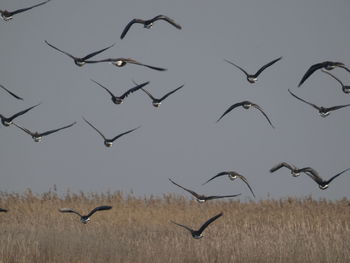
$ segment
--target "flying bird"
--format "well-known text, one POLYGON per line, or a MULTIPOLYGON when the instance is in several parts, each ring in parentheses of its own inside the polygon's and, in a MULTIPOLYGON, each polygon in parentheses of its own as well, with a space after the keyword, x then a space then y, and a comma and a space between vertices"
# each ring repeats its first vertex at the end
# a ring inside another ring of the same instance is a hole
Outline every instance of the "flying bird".
POLYGON ((193 238, 198 239, 202 238, 203 236, 202 232, 213 222, 217 219, 223 215, 223 213, 222 212, 217 215, 216 215, 205 222, 198 230, 194 230, 187 226, 177 223, 173 221, 171 221, 172 223, 184 228, 188 230, 191 234, 193 238))
POLYGON ((34 8, 42 5, 47 3, 48 2, 52 0, 47 0, 38 4, 25 8, 19 9, 14 11, 0 10, 0 14, 2 18, 4 21, 8 21, 12 19, 14 15, 27 11, 34 8))
POLYGON ((84 121, 89 125, 97 132, 99 133, 104 140, 104 145, 107 147, 111 147, 114 141, 123 136, 134 131, 139 128, 140 128, 140 126, 135 128, 122 133, 118 135, 111 139, 107 139, 103 134, 103 133, 99 131, 99 130, 83 117, 84 121))
POLYGON ((324 180, 319 176, 318 172, 313 169, 309 167, 304 167, 306 168, 299 169, 298 172, 303 172, 310 176, 319 186, 320 189, 324 190, 328 188, 330 183, 336 178, 342 174, 350 170, 350 168, 348 168, 330 178, 329 180, 324 180))
POLYGON ((280 163, 279 163, 270 169, 270 173, 272 173, 282 168, 283 167, 284 167, 290 170, 291 173, 293 177, 298 177, 300 174, 300 172, 298 172, 299 168, 297 168, 297 167, 286 162, 282 162, 280 163))
POLYGON ((157 67, 156 67, 141 63, 133 59, 129 58, 106 58, 108 59, 96 60, 88 60, 84 62, 87 63, 95 63, 108 62, 118 67, 122 67, 129 63, 132 64, 138 65, 150 68, 151 69, 159 71, 165 71, 168 69, 157 67))
POLYGON ((204 183, 201 185, 203 185, 218 177, 226 175, 228 175, 228 178, 233 181, 234 180, 238 178, 240 178, 247 186, 251 192, 255 199, 255 195, 253 191, 246 178, 242 175, 234 171, 224 171, 222 172, 221 172, 211 178, 204 183))
POLYGON ((15 98, 19 100, 23 100, 24 99, 20 97, 15 94, 6 88, 2 85, 0 83, 0 87, 15 98))
POLYGON ((210 200, 224 198, 232 197, 236 197, 242 194, 231 195, 217 196, 207 196, 199 194, 193 191, 183 187, 179 185, 173 181, 169 178, 168 178, 170 182, 171 182, 175 185, 179 187, 193 195, 199 203, 202 203, 207 201, 210 200))
POLYGON ((96 81, 92 79, 90 80, 92 81, 104 89, 111 95, 111 100, 112 98, 113 103, 117 104, 121 104, 127 96, 136 91, 149 84, 149 80, 148 82, 145 82, 130 89, 125 92, 120 96, 119 97, 114 95, 110 90, 101 84, 96 81))
POLYGON ((150 98, 152 101, 152 105, 157 108, 159 107, 163 100, 167 98, 170 95, 174 93, 183 87, 185 85, 181 85, 181 86, 169 92, 162 97, 160 98, 156 98, 149 92, 143 88, 141 88, 150 98))
POLYGON ((34 108, 38 106, 39 105, 41 105, 39 104, 41 103, 37 104, 33 106, 19 112, 15 114, 10 117, 6 117, 0 114, 1 123, 5 126, 10 126, 12 124, 14 119, 24 114, 34 108))
POLYGON ((317 109, 320 115, 320 116, 325 117, 329 115, 331 111, 333 111, 346 107, 350 106, 350 104, 334 106, 332 107, 324 107, 322 106, 320 107, 303 99, 299 97, 294 94, 288 89, 289 93, 294 97, 303 102, 310 105, 316 109, 317 109))
POLYGON ((255 83, 258 79, 258 77, 264 70, 272 65, 278 61, 282 59, 282 57, 280 57, 266 64, 259 69, 255 74, 251 74, 247 73, 247 71, 241 67, 234 63, 228 60, 224 59, 227 62, 234 66, 240 70, 245 74, 248 81, 248 82, 253 83, 255 83))
POLYGON ((343 68, 347 71, 350 72, 350 70, 346 67, 344 63, 340 62, 325 61, 325 62, 318 63, 311 66, 306 72, 298 85, 299 88, 315 71, 323 68, 327 70, 331 70, 337 67, 339 67, 343 68))
POLYGON ((123 39, 129 30, 131 26, 135 24, 136 23, 143 24, 144 26, 144 28, 146 28, 150 29, 153 25, 154 22, 158 20, 163 20, 169 23, 178 29, 179 29, 183 28, 172 19, 166 16, 162 15, 159 15, 149 20, 138 19, 134 19, 129 22, 124 29, 120 37, 122 39, 123 39))
POLYGON ((67 52, 64 51, 54 46, 47 41, 45 40, 44 42, 51 47, 56 50, 68 56, 73 59, 75 64, 80 67, 86 64, 87 63, 86 59, 87 60, 101 53, 114 46, 116 44, 113 44, 107 47, 97 51, 91 53, 83 57, 76 57, 67 52))
POLYGON ((96 212, 98 211, 109 210, 113 207, 111 206, 100 206, 95 208, 86 215, 81 215, 80 213, 73 209, 69 208, 63 208, 59 209, 60 212, 65 213, 73 213, 78 215, 79 217, 80 215, 80 221, 85 224, 86 224, 90 221, 90 217, 96 212))
POLYGON ((267 120, 273 129, 274 128, 275 128, 268 117, 259 105, 256 104, 249 101, 241 101, 243 102, 236 103, 229 107, 221 116, 216 122, 218 122, 228 113, 234 109, 241 106, 245 109, 248 109, 252 107, 258 109, 264 116, 267 120))
POLYGON ((8 212, 8 210, 6 209, 0 208, 0 212, 8 212))
POLYGON ((31 136, 35 142, 40 142, 42 138, 43 137, 48 135, 59 131, 70 127, 76 124, 76 122, 73 122, 72 124, 56 129, 51 130, 39 133, 40 132, 33 132, 14 123, 12 124, 14 125, 23 131, 31 136))
POLYGON ((342 87, 343 92, 347 94, 350 93, 350 86, 348 85, 344 85, 342 81, 334 75, 328 71, 323 69, 321 71, 327 74, 333 78, 337 81, 339 82, 342 87))

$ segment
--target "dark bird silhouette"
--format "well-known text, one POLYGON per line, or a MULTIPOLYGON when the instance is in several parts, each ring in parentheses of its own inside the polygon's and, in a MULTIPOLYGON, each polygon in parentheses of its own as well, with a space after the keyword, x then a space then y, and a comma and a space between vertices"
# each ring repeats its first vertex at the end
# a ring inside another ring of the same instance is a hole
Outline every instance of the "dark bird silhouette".
POLYGON ((328 71, 323 69, 321 71, 324 73, 328 74, 330 76, 336 80, 341 85, 343 92, 347 94, 350 93, 350 86, 348 85, 344 85, 342 81, 334 75, 328 71))
POLYGON ((40 132, 33 132, 14 123, 12 124, 19 128, 23 131, 31 136, 35 142, 40 142, 42 138, 43 137, 48 135, 59 131, 70 127, 76 124, 76 122, 73 122, 72 124, 56 129, 51 130, 39 133, 40 132))
POLYGON ((181 85, 181 86, 169 92, 162 97, 160 98, 156 98, 152 96, 152 94, 143 88, 141 88, 150 98, 152 101, 152 105, 157 108, 159 107, 163 100, 167 98, 170 95, 174 93, 183 87, 185 85, 181 85))
POLYGON ((24 114, 34 108, 38 106, 39 105, 41 105, 39 104, 41 103, 37 104, 33 106, 19 112, 15 114, 10 117, 6 117, 0 114, 1 123, 5 126, 10 126, 12 124, 14 119, 24 114))
POLYGON ((290 171, 292 175, 292 176, 297 177, 301 174, 298 172, 299 168, 297 168, 297 167, 286 162, 282 162, 280 163, 279 163, 270 169, 270 173, 272 173, 282 168, 283 167, 284 167, 290 170, 290 171))
POLYGON ((339 67, 343 68, 347 71, 350 72, 350 70, 346 67, 344 63, 340 62, 336 62, 327 61, 319 63, 318 63, 311 66, 306 72, 298 85, 299 88, 315 71, 323 68, 327 70, 331 70, 337 67, 339 67))
POLYGON ((42 5, 47 3, 48 2, 52 0, 47 0, 45 1, 40 3, 29 7, 20 9, 13 11, 4 10, 0 10, 0 14, 2 18, 4 21, 8 21, 12 19, 14 15, 27 11, 34 8, 42 5))
POLYGON ((211 181, 216 178, 221 176, 228 175, 228 178, 233 181, 238 178, 240 178, 247 186, 251 192, 255 199, 255 195, 253 191, 246 178, 242 175, 234 171, 224 171, 217 174, 208 180, 206 182, 201 185, 203 185, 211 181))
POLYGON ((0 212, 8 212, 8 210, 6 209, 0 208, 0 212))
POLYGON ((89 63, 95 63, 108 62, 118 67, 122 67, 129 63, 132 64, 138 65, 150 68, 151 69, 159 71, 165 71, 168 69, 157 67, 156 67, 141 63, 133 59, 129 58, 106 58, 108 59, 96 60, 88 60, 84 62, 89 63))
POLYGON ((289 93, 294 97, 303 102, 309 105, 310 105, 316 109, 317 109, 320 115, 320 116, 325 117, 329 115, 331 111, 333 111, 346 107, 350 106, 350 104, 334 106, 332 107, 324 107, 322 106, 320 107, 303 99, 299 97, 294 94, 288 89, 289 93))
POLYGON ((65 213, 72 213, 76 214, 80 217, 80 221, 85 224, 86 224, 90 221, 90 217, 96 212, 98 211, 109 210, 113 207, 111 206, 100 206, 95 208, 86 215, 81 215, 80 213, 73 209, 69 208, 63 208, 59 209, 60 212, 65 213))
POLYGON ((68 56, 73 59, 75 64, 80 67, 86 64, 88 59, 89 59, 101 53, 114 46, 116 44, 113 44, 107 47, 97 51, 91 53, 83 57, 76 57, 67 52, 64 51, 54 46, 47 41, 45 40, 44 42, 51 47, 56 50, 68 56))
POLYGON ((177 223, 173 221, 171 221, 172 223, 184 228, 188 230, 191 234, 193 238, 198 239, 202 238, 203 236, 202 232, 213 222, 217 219, 223 215, 223 213, 222 212, 217 215, 216 215, 205 222, 198 230, 194 230, 187 226, 177 223))
POLYGON ((154 22, 158 20, 163 20, 169 23, 178 29, 179 29, 183 28, 172 19, 166 16, 162 15, 160 15, 148 20, 138 19, 134 19, 129 22, 124 29, 120 37, 122 39, 123 39, 129 30, 131 26, 135 24, 136 23, 143 24, 144 26, 144 28, 146 28, 150 29, 153 25, 154 22))
POLYGON ((23 100, 24 99, 20 97, 15 94, 6 88, 2 85, 0 83, 0 87, 15 98, 19 100, 23 100))
POLYGON ((324 190, 328 188, 330 183, 336 178, 342 174, 350 170, 350 168, 348 168, 330 178, 329 180, 324 180, 319 176, 318 172, 313 169, 310 167, 306 167, 298 170, 299 173, 303 172, 310 176, 319 186, 320 189, 324 190))
POLYGON ((268 63, 263 66, 254 74, 250 74, 245 70, 241 67, 234 63, 228 60, 224 59, 227 62, 234 66, 240 70, 245 74, 248 81, 248 82, 253 83, 255 83, 258 79, 258 77, 264 70, 272 65, 278 61, 282 59, 282 57, 280 57, 268 63))
POLYGON ((236 103, 229 107, 221 116, 216 122, 218 122, 228 113, 234 109, 241 106, 245 109, 248 109, 252 107, 258 109, 264 116, 267 120, 273 129, 274 128, 275 128, 268 117, 259 105, 256 104, 249 101, 241 101, 243 102, 236 103))
POLYGON ((117 104, 121 104, 127 96, 136 91, 149 84, 149 80, 148 82, 145 82, 132 88, 128 90, 120 96, 119 97, 114 95, 110 90, 101 84, 96 81, 92 79, 90 80, 92 81, 104 89, 111 95, 111 100, 112 98, 113 103, 117 104))
POLYGON ((126 134, 131 133, 131 132, 136 130, 136 129, 140 128, 140 126, 135 128, 122 133, 118 135, 111 139, 107 139, 99 130, 83 117, 84 121, 89 125, 97 132, 99 133, 104 140, 104 145, 107 147, 111 147, 114 141, 126 134))
POLYGON ((207 201, 210 200, 224 198, 232 197, 236 197, 242 194, 231 195, 217 196, 207 196, 199 194, 193 191, 183 187, 173 181, 169 178, 168 178, 170 182, 171 182, 175 185, 179 187, 193 195, 199 203, 202 203, 207 201))

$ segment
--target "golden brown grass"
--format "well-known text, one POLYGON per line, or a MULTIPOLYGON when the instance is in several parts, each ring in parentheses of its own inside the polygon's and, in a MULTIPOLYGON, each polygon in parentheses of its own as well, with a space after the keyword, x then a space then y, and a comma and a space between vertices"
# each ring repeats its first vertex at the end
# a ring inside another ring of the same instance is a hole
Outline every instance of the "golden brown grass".
POLYGON ((62 198, 51 192, 41 195, 34 195, 29 191, 23 195, 3 193, 0 197, 0 207, 8 208, 10 212, 0 214, 0 263, 24 262, 35 263, 65 262, 69 263, 130 262, 201 262, 304 262, 350 262, 350 207, 346 199, 334 202, 324 200, 300 199, 271 200, 244 203, 237 201, 217 201, 201 204, 183 197, 168 195, 160 197, 137 198, 120 194, 68 194, 62 198), (171 223, 170 219, 196 228, 210 217, 222 211, 224 215, 207 228, 202 239, 194 240, 187 231, 171 223), (89 224, 83 225, 75 214, 59 214, 58 209, 64 207, 74 208, 84 213, 99 205, 113 205, 113 210, 95 213, 89 224))

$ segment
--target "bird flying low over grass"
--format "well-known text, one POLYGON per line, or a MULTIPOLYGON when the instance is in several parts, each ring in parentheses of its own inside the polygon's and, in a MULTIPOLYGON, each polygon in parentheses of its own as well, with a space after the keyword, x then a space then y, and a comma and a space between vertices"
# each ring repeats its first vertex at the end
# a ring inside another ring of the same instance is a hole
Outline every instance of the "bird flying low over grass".
POLYGON ((15 98, 19 100, 23 100, 24 99, 20 97, 9 90, 2 85, 0 83, 0 88, 1 88, 7 92, 7 93, 11 95, 15 98))
POLYGON ((247 81, 251 83, 255 83, 258 79, 258 77, 264 70, 272 65, 278 61, 282 59, 282 57, 280 57, 268 63, 263 66, 254 74, 249 74, 246 70, 234 63, 228 60, 224 59, 225 61, 234 66, 240 70, 246 75, 247 81))
POLYGON ((118 67, 123 67, 127 64, 133 64, 143 66, 154 70, 161 71, 165 71, 168 69, 152 66, 145 64, 139 62, 133 59, 129 58, 106 58, 108 59, 96 60, 86 60, 85 63, 95 63, 108 62, 118 67))
POLYGON ((107 47, 97 51, 91 53, 83 57, 76 57, 67 52, 60 49, 54 46, 47 41, 45 40, 44 42, 49 46, 58 51, 68 56, 73 59, 75 64, 80 67, 86 64, 86 60, 87 60, 101 53, 114 46, 116 44, 113 44, 107 47))
POLYGON ((0 14, 2 18, 4 21, 8 21, 12 19, 14 15, 27 11, 34 8, 45 4, 52 0, 47 0, 40 3, 29 7, 23 8, 16 10, 12 11, 4 10, 0 10, 0 14))
POLYGON ((34 108, 38 106, 39 105, 40 105, 40 103, 33 106, 19 112, 9 117, 6 117, 0 114, 1 123, 5 126, 10 126, 13 122, 14 119, 24 114, 34 108))
POLYGON ((223 215, 223 213, 222 212, 217 215, 216 215, 205 222, 198 230, 194 230, 187 226, 177 223, 173 221, 171 221, 172 223, 184 228, 190 232, 193 238, 198 239, 202 238, 203 236, 202 232, 213 222, 223 215))
POLYGON ((160 15, 148 20, 138 19, 136 18, 132 20, 127 24, 122 33, 120 37, 122 39, 123 39, 131 27, 133 25, 138 23, 139 24, 143 24, 144 28, 150 29, 153 25, 155 21, 162 20, 167 22, 172 25, 178 29, 179 29, 183 28, 172 19, 164 15, 160 15))
POLYGON ((80 213, 73 209, 69 208, 63 208, 59 209, 60 212, 65 213, 73 213, 79 216, 82 223, 86 224, 90 221, 90 217, 95 213, 98 211, 109 210, 113 207, 111 206, 100 206, 95 208, 86 215, 81 215, 80 213))

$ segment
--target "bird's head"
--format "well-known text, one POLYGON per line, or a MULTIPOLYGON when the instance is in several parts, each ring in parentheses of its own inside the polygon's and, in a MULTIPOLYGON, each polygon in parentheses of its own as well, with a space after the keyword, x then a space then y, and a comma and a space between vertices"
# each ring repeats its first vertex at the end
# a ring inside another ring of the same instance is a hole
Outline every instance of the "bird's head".
POLYGON ((324 190, 328 188, 330 186, 327 184, 320 184, 319 187, 321 190, 324 190))
POLYGON ((145 23, 144 26, 144 28, 150 29, 151 27, 152 29, 153 23, 145 23))
POLYGON ((80 59, 75 59, 74 62, 77 66, 81 67, 86 64, 86 62, 80 59))
POLYGON ((117 60, 113 62, 112 63, 112 64, 118 67, 121 67, 127 64, 126 63, 124 60, 117 60))
POLYGON ((82 218, 81 216, 81 221, 83 224, 87 224, 90 220, 90 218, 83 216, 82 218))
POLYGON ((37 135, 39 134, 34 134, 32 137, 35 142, 40 142, 42 138, 42 136, 37 135))
POLYGON ((343 86, 342 88, 343 92, 347 94, 350 93, 350 86, 343 86))
POLYGON ((323 117, 327 117, 330 113, 326 108, 322 107, 321 107, 319 111, 320 116, 323 117))
POLYGON ((157 108, 161 105, 161 102, 152 102, 152 105, 157 108))
POLYGON ((106 147, 110 147, 114 144, 110 141, 106 140, 105 142, 104 140, 104 144, 106 147))
POLYGON ((252 76, 247 76, 247 78, 248 82, 252 83, 256 83, 257 82, 257 78, 252 76))

